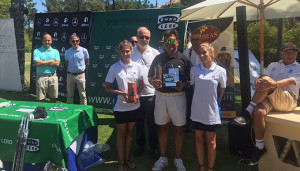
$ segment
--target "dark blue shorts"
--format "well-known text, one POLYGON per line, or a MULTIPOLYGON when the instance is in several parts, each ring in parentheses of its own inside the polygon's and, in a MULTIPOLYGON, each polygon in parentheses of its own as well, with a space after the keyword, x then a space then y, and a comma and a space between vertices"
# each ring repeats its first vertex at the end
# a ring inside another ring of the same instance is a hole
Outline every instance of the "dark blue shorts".
POLYGON ((217 130, 220 125, 220 124, 211 125, 207 125, 199 122, 192 121, 192 128, 196 130, 199 130, 211 132, 217 132, 217 130))
POLYGON ((114 111, 114 115, 116 123, 118 124, 122 124, 132 122, 136 122, 140 120, 142 120, 144 115, 140 113, 140 108, 138 108, 138 109, 130 111, 114 111))

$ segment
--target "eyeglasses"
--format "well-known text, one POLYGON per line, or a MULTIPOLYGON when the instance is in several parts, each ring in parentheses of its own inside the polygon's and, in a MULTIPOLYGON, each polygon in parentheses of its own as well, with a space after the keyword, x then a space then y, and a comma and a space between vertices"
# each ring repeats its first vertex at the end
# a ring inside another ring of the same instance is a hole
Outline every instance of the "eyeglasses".
POLYGON ((174 43, 175 41, 175 39, 168 39, 164 40, 164 44, 165 42, 166 44, 170 42, 170 43, 174 43))
POLYGON ((140 39, 144 39, 149 40, 150 38, 151 37, 143 36, 139 36, 140 39))
POLYGON ((131 41, 132 44, 137 44, 139 42, 137 41, 131 41))
POLYGON ((75 43, 76 42, 77 43, 80 41, 78 40, 73 40, 70 42, 75 43))

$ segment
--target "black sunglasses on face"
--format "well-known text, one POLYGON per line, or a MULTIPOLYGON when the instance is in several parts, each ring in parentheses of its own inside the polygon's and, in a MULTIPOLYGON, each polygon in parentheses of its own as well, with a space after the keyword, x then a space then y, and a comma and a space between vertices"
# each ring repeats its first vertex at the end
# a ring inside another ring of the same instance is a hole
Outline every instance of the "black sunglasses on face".
POLYGON ((137 41, 131 41, 132 44, 135 44, 133 43, 137 44, 139 42, 137 41))
POLYGON ((143 36, 139 36, 140 39, 144 39, 149 40, 150 38, 151 37, 143 36))
POLYGON ((76 42, 77 43, 80 41, 78 40, 73 40, 70 42, 75 43, 76 42))

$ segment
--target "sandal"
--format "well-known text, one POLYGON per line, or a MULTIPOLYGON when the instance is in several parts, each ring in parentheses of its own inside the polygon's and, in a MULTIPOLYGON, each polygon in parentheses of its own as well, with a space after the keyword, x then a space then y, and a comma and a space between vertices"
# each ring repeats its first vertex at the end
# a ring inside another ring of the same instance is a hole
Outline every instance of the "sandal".
POLYGON ((118 163, 118 171, 120 171, 120 167, 121 169, 121 171, 126 171, 125 164, 123 163, 118 163))
POLYGON ((125 160, 125 164, 131 169, 134 169, 136 167, 134 163, 129 160, 125 160))

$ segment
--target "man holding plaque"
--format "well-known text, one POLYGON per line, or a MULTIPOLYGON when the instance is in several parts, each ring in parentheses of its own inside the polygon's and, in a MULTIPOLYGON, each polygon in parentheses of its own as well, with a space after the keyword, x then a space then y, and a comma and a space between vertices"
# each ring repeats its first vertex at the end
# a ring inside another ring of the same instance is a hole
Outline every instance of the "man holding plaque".
POLYGON ((174 126, 175 136, 176 156, 174 160, 174 164, 178 171, 186 171, 186 170, 181 159, 182 148, 184 139, 183 126, 186 122, 186 99, 184 90, 189 80, 190 70, 192 64, 182 53, 178 52, 179 38, 178 32, 175 30, 167 30, 164 34, 163 45, 165 53, 158 55, 153 61, 149 70, 148 77, 150 84, 156 89, 155 112, 154 110, 155 123, 160 125, 160 129, 159 138, 161 157, 157 160, 152 169, 154 171, 159 171, 168 166, 168 161, 166 157, 166 153, 168 138, 168 132, 171 121, 174 126), (162 74, 160 74, 160 66, 161 68, 162 74))
POLYGON ((141 113, 144 119, 137 122, 136 125, 136 140, 137 148, 134 152, 134 156, 138 156, 142 155, 146 145, 145 126, 145 122, 148 130, 148 140, 152 156, 155 161, 159 158, 159 146, 157 130, 157 126, 154 121, 155 94, 154 96, 155 88, 149 83, 147 78, 149 69, 154 58, 160 53, 155 49, 149 46, 150 38, 151 34, 149 30, 145 27, 140 27, 137 31, 137 36, 138 44, 133 48, 133 52, 131 56, 132 61, 134 61, 142 65, 143 71, 144 87, 140 95, 141 113))

